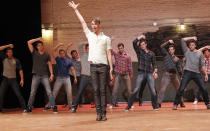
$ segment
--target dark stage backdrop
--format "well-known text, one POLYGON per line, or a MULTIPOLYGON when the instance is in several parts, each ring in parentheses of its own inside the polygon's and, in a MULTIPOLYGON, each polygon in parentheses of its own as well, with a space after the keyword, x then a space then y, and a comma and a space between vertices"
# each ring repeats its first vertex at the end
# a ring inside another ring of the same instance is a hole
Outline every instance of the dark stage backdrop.
MULTIPOLYGON (((0 45, 8 44, 10 43, 14 44, 14 55, 21 61, 24 73, 25 81, 24 87, 20 89, 27 103, 30 92, 31 80, 31 76, 32 62, 31 55, 27 47, 27 42, 28 40, 33 38, 40 37, 41 35, 41 13, 40 0, 34 0, 12 1, 10 0, 3 3, 1 3, 1 26, 0 33, 1 31, 0 41, 0 45)), ((10 87, 5 95, 4 103, 4 107, 8 108, 13 107, 18 107, 19 103, 16 97, 10 87)), ((43 89, 42 88, 37 91, 39 92, 37 98, 35 102, 35 106, 42 106, 44 102, 40 100, 44 97, 43 89)), ((1 66, 1 75, 2 73, 2 64, 1 66)))

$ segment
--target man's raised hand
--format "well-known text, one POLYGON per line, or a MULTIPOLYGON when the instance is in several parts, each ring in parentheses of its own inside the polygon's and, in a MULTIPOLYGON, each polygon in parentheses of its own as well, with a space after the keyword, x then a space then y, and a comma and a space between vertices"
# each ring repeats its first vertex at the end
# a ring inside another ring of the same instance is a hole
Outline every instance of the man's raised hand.
POLYGON ((79 5, 79 3, 77 4, 74 3, 74 1, 72 1, 67 4, 71 7, 75 10, 76 10, 79 5))

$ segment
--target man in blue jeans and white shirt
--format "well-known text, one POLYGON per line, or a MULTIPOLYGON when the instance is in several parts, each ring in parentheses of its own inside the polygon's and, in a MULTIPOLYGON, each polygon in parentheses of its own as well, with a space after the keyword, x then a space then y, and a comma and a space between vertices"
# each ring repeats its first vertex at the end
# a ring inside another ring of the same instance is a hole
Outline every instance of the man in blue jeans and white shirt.
POLYGON ((33 65, 32 71, 33 75, 31 87, 30 97, 29 98, 27 112, 32 112, 32 109, 37 90, 40 83, 42 83, 46 91, 47 95, 49 99, 50 105, 48 106, 53 107, 53 112, 56 113, 57 113, 57 106, 55 106, 55 101, 51 91, 50 82, 52 82, 54 77, 53 72, 52 64, 51 61, 50 56, 49 54, 45 52, 42 38, 37 38, 28 41, 28 47, 31 53, 32 53, 33 65), (48 76, 49 72, 50 70, 50 77, 48 76), (33 44, 35 45, 36 49, 34 48, 33 44))
MULTIPOLYGON (((56 78, 56 80, 54 84, 53 93, 54 98, 56 99, 57 94, 58 94, 61 87, 64 86, 67 95, 67 99, 69 108, 70 110, 72 107, 72 87, 69 74, 69 69, 70 69, 74 77, 74 82, 76 85, 77 81, 76 72, 73 65, 67 57, 66 59, 66 51, 63 49, 59 49, 59 56, 55 56, 57 55, 57 51, 59 47, 64 46, 64 44, 63 43, 59 43, 58 45, 54 47, 53 58, 54 56, 58 69, 58 74, 56 78)), ((48 106, 44 109, 47 110, 51 108, 48 106)), ((48 104, 49 106, 49 103, 48 104)))
POLYGON ((205 68, 204 62, 204 58, 202 52, 197 50, 196 47, 196 43, 197 37, 186 37, 181 39, 181 46, 184 53, 186 59, 186 63, 184 67, 184 73, 181 82, 180 87, 176 95, 176 98, 175 98, 173 110, 177 110, 177 105, 180 104, 181 100, 181 97, 185 88, 186 88, 188 83, 192 80, 197 84, 199 88, 202 93, 204 101, 207 107, 207 109, 210 109, 209 99, 208 94, 207 88, 205 86, 204 79, 203 81, 202 76, 200 72, 204 72, 202 73, 205 74, 205 81, 208 81, 208 75, 205 68), (189 41, 188 47, 186 41, 189 41))
POLYGON ((155 54, 147 48, 146 36, 142 35, 133 41, 133 46, 135 51, 137 55, 138 61, 138 74, 136 82, 136 85, 128 101, 128 105, 125 110, 128 111, 130 110, 132 106, 139 89, 143 87, 141 87, 143 81, 147 80, 150 90, 152 98, 152 105, 154 110, 158 110, 157 105, 157 96, 155 88, 155 78, 156 80, 158 76, 157 73, 157 68, 155 54))
POLYGON ((88 29, 87 25, 84 19, 77 8, 79 4, 75 4, 72 0, 72 2, 69 2, 69 6, 73 8, 77 16, 81 23, 85 34, 89 44, 89 54, 88 59, 91 63, 90 69, 91 73, 91 77, 93 82, 94 93, 97 116, 96 121, 105 121, 107 120, 106 115, 106 109, 107 105, 106 100, 106 93, 107 79, 108 63, 110 66, 110 76, 112 80, 113 78, 112 74, 113 70, 112 64, 111 47, 111 39, 100 31, 101 27, 101 22, 99 18, 96 18, 91 21, 92 32, 88 29))

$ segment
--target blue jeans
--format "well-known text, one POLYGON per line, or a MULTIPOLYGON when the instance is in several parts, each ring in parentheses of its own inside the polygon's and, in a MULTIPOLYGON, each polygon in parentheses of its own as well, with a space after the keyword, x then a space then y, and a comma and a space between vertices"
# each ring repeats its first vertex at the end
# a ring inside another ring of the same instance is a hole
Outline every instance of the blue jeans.
POLYGON ((50 102, 49 104, 50 108, 51 106, 55 106, 55 101, 53 96, 52 93, 50 85, 49 78, 47 75, 41 76, 37 75, 33 75, 31 87, 31 90, 29 99, 28 103, 28 107, 31 107, 29 108, 33 107, 34 100, 36 95, 36 92, 38 88, 40 83, 42 83, 45 89, 50 102))
MULTIPOLYGON (((177 92, 180 86, 180 82, 178 78, 177 74, 170 73, 168 72, 164 72, 161 80, 161 89, 159 91, 157 101, 158 104, 161 104, 164 98, 165 94, 165 92, 170 82, 171 83, 172 83, 175 88, 176 92, 177 92)), ((181 102, 184 103, 183 97, 181 97, 181 102)))
MULTIPOLYGON (((67 96, 67 99, 69 107, 70 109, 72 106, 72 88, 70 80, 70 77, 66 77, 58 76, 56 79, 53 90, 53 95, 56 100, 57 94, 58 94, 61 87, 64 86, 67 96)), ((48 101, 48 106, 49 108, 49 104, 50 104, 48 101)))
POLYGON ((90 86, 93 87, 92 84, 92 80, 90 76, 87 76, 81 75, 80 83, 79 88, 79 90, 74 101, 74 107, 77 108, 81 97, 83 93, 83 92, 88 85, 92 85, 90 86))
MULTIPOLYGON (((115 80, 114 87, 112 94, 112 103, 110 104, 115 105, 116 105, 117 101, 118 94, 119 88, 122 88, 122 86, 120 86, 120 82, 122 81, 123 83, 127 88, 127 90, 124 90, 128 92, 128 97, 129 97, 132 91, 131 82, 131 78, 130 80, 129 74, 116 74, 115 80)), ((123 93, 125 93, 124 91, 123 93)))
POLYGON ((182 95, 184 90, 187 86, 188 83, 192 80, 196 83, 200 90, 202 94, 205 104, 207 105, 209 104, 209 100, 207 88, 205 86, 204 80, 202 79, 202 75, 199 73, 194 72, 186 70, 185 69, 183 77, 181 81, 180 87, 176 95, 175 102, 174 100, 174 105, 176 105, 180 104, 181 98, 182 95))
POLYGON ((154 83, 155 85, 155 81, 153 76, 152 73, 144 72, 140 71, 138 74, 136 82, 136 84, 135 88, 134 88, 132 93, 129 99, 128 103, 128 107, 131 108, 131 106, 132 106, 135 99, 136 95, 137 94, 139 89, 144 88, 141 86, 143 81, 147 80, 147 82, 149 86, 150 91, 152 98, 152 105, 154 109, 157 108, 157 96, 155 87, 154 83))

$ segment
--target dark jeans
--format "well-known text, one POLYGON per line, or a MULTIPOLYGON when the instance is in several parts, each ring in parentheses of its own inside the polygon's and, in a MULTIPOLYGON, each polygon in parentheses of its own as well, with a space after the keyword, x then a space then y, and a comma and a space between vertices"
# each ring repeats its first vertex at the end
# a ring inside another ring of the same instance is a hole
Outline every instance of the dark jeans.
POLYGON ((36 92, 38 88, 40 83, 42 83, 46 91, 47 95, 49 99, 49 106, 52 107, 50 106, 55 106, 55 100, 52 93, 50 85, 49 77, 47 75, 41 76, 37 75, 33 75, 31 87, 31 90, 29 99, 28 103, 28 107, 33 107, 34 100, 36 95, 36 92))
POLYGON ((9 86, 12 88, 18 99, 20 103, 22 108, 25 109, 26 107, 25 101, 22 95, 21 94, 18 83, 17 84, 17 79, 15 78, 9 78, 3 77, 2 82, 0 88, 0 110, 2 109, 3 105, 3 101, 5 92, 9 86))
POLYGON ((80 99, 85 89, 88 85, 91 85, 92 88, 92 80, 90 76, 86 76, 82 75, 81 78, 80 83, 79 90, 74 101, 74 107, 77 108, 80 101, 80 99))
POLYGON ((139 103, 142 103, 143 102, 142 97, 143 99, 143 92, 146 86, 147 80, 146 79, 142 82, 141 87, 139 93, 139 103))
POLYGON ((157 108, 157 96, 155 87, 154 83, 155 85, 155 81, 153 76, 152 73, 149 73, 140 71, 138 74, 136 82, 136 85, 129 99, 128 104, 128 106, 130 109, 135 99, 135 97, 138 92, 138 90, 142 88, 141 86, 143 81, 147 80, 151 94, 152 98, 152 105, 154 109, 157 108))
POLYGON ((107 105, 106 100, 106 88, 107 78, 108 66, 103 64, 91 64, 90 68, 92 81, 93 81, 94 95, 96 110, 97 114, 98 113, 106 114, 106 109, 107 105))
POLYGON ((196 83, 200 90, 202 94, 205 104, 208 105, 209 103, 209 99, 207 89, 205 86, 204 80, 202 79, 202 75, 199 73, 193 72, 186 70, 185 69, 183 77, 181 81, 180 87, 176 95, 175 102, 174 100, 174 105, 176 105, 180 104, 181 100, 181 97, 185 88, 187 87, 187 84, 191 81, 189 80, 193 80, 196 83))
MULTIPOLYGON (((202 93, 201 92, 199 88, 196 88, 194 92, 195 100, 197 100, 198 101, 203 99, 201 96, 202 93)), ((209 81, 205 82, 205 84, 210 83, 210 74, 208 74, 208 80, 209 81)), ((205 80, 205 76, 203 74, 202 76, 203 80, 205 80)), ((206 87, 207 87, 207 86, 206 85, 206 87)))

